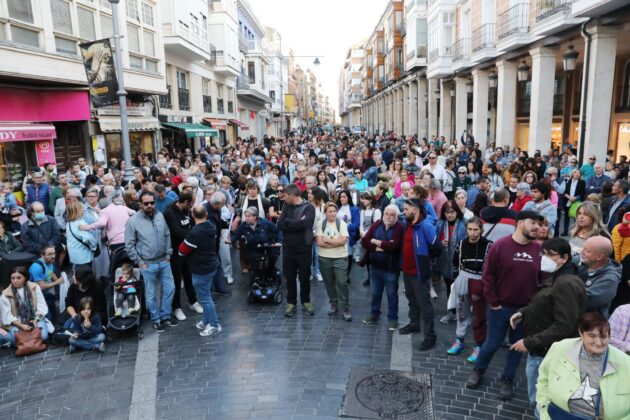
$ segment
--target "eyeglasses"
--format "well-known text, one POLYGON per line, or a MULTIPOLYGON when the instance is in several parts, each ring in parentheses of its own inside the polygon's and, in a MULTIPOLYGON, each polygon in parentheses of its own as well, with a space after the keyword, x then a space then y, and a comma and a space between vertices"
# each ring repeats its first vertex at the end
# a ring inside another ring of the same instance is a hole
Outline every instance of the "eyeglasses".
POLYGON ((464 174, 465 176, 466 172, 458 172, 458 174, 464 174))
POLYGON ((145 206, 153 206, 155 205, 155 201, 150 201, 152 202, 142 202, 142 205, 145 206))

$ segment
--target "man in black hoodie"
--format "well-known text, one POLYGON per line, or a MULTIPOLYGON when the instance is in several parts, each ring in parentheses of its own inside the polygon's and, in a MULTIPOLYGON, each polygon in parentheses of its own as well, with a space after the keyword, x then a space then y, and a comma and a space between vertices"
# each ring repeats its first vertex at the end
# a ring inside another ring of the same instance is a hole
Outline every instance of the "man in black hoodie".
POLYGON ((287 305, 285 313, 285 317, 291 317, 295 315, 297 302, 297 284, 296 279, 299 275, 300 287, 300 298, 305 314, 310 316, 314 315, 313 306, 310 301, 310 272, 313 237, 313 227, 315 216, 315 208, 301 197, 299 189, 294 183, 284 187, 286 204, 278 221, 277 225, 284 235, 283 269, 287 284, 287 305))
POLYGON ((508 208, 510 197, 509 192, 503 188, 499 188, 495 192, 490 206, 482 210, 480 215, 483 222, 483 237, 493 242, 506 236, 513 234, 516 228, 516 212, 508 208))

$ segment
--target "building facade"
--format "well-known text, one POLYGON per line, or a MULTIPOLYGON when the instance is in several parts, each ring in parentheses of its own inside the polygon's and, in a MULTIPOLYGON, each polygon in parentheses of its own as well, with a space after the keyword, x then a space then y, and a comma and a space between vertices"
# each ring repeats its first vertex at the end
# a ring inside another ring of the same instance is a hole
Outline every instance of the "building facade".
POLYGON ((361 115, 361 102, 363 98, 363 94, 361 72, 364 62, 365 52, 364 47, 365 41, 352 46, 347 52, 343 67, 340 73, 339 84, 339 113, 341 120, 341 125, 349 127, 359 127, 363 125, 361 115))

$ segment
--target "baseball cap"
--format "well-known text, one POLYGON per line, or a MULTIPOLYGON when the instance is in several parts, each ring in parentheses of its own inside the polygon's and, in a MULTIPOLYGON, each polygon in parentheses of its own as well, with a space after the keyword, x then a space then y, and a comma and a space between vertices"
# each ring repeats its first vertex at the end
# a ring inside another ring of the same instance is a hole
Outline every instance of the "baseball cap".
POLYGON ((543 221, 544 217, 539 213, 535 211, 530 210, 527 210, 519 212, 516 218, 516 222, 523 220, 530 219, 538 221, 543 221))

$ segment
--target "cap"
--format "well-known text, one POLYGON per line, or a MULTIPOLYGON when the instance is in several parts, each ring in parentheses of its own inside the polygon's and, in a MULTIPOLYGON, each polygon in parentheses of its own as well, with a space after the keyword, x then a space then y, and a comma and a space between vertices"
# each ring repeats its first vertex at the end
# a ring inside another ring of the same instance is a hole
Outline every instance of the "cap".
POLYGON ((539 213, 535 211, 530 210, 527 210, 519 212, 516 218, 516 222, 523 220, 530 219, 538 221, 543 221, 544 217, 539 213))

